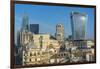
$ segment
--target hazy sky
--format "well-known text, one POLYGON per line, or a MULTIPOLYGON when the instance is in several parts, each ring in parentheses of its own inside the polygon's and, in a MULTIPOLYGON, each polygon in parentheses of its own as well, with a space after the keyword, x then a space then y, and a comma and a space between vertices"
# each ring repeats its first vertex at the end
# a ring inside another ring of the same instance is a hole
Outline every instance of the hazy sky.
MULTIPOLYGON (((17 29, 18 31, 21 27, 22 23, 22 19, 24 15, 27 15, 29 19, 29 24, 33 23, 34 24, 39 24, 39 26, 40 30, 39 28, 40 33, 49 33, 53 35, 55 34, 56 30, 56 24, 60 23, 64 25, 65 36, 68 37, 66 36, 71 35, 71 26, 70 13, 73 11, 80 12, 84 13, 88 15, 88 21, 86 25, 86 38, 89 39, 93 39, 94 37, 93 38, 94 34, 94 8, 84 8, 74 7, 58 6, 54 6, 38 5, 22 4, 16 4, 15 7, 15 37, 16 35, 17 29)), ((16 36, 15 39, 16 41, 16 36)))

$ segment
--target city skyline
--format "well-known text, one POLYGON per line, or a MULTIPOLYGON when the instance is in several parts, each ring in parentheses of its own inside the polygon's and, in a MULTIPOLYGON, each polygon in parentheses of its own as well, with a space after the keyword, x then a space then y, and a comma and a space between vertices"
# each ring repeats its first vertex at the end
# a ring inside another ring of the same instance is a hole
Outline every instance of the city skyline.
MULTIPOLYGON (((18 31, 21 27, 22 23, 22 19, 24 14, 28 16, 29 20, 29 24, 39 24, 40 27, 39 32, 42 33, 48 33, 54 35, 56 31, 56 24, 60 23, 64 25, 64 29, 65 37, 67 37, 72 34, 71 27, 70 13, 73 11, 75 11, 87 14, 88 16, 88 21, 86 25, 87 25, 86 28, 87 28, 86 31, 87 31, 86 34, 87 32, 86 37, 88 39, 94 39, 94 16, 93 17, 94 13, 94 9, 92 8, 86 8, 72 7, 56 6, 51 6, 35 5, 30 5, 20 4, 16 4, 15 7, 15 37, 16 35, 17 29, 18 31), (48 31, 49 29, 49 33, 48 31)), ((16 38, 15 39, 16 41, 16 38)))

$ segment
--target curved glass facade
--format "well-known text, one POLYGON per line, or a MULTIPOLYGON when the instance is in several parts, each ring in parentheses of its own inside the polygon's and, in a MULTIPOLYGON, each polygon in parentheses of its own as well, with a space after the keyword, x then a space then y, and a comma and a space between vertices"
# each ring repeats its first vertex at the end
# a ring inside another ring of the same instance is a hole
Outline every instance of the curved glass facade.
POLYGON ((85 30, 87 22, 87 15, 83 13, 76 12, 72 12, 71 15, 71 20, 72 34, 72 39, 75 40, 84 40, 85 38, 85 34, 86 30, 85 30))

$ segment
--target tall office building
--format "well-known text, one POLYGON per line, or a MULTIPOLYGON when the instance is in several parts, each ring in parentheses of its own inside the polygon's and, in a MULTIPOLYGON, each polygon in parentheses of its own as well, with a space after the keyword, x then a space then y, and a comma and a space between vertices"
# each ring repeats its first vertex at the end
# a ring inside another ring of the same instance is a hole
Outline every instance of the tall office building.
POLYGON ((71 20, 72 34, 72 39, 75 40, 84 40, 85 38, 85 34, 86 30, 85 30, 87 22, 87 15, 83 13, 76 12, 72 12, 71 15, 71 20))
POLYGON ((57 24, 56 27, 56 32, 55 36, 56 34, 56 39, 59 41, 63 41, 64 37, 64 28, 63 24, 57 24))
POLYGON ((22 23, 21 31, 29 31, 29 23, 28 16, 24 15, 26 16, 23 16, 22 23))
POLYGON ((31 32, 35 34, 39 34, 39 24, 30 24, 30 32, 31 32))
POLYGON ((20 35, 20 45, 23 46, 24 46, 31 41, 32 37, 32 34, 29 30, 29 23, 28 16, 25 15, 22 20, 22 25, 20 35))

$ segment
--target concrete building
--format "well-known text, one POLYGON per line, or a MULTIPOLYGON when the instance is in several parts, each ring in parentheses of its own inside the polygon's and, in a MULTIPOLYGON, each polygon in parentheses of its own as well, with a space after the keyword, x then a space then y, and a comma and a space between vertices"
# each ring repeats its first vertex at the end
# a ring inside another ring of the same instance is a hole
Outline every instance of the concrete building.
POLYGON ((24 16, 23 19, 22 27, 20 33, 19 31, 18 35, 19 33, 18 38, 19 36, 18 40, 20 40, 20 44, 21 46, 19 50, 20 50, 19 54, 21 58, 22 64, 22 65, 26 65, 41 64, 46 64, 50 63, 51 59, 51 55, 52 56, 58 53, 59 52, 60 44, 59 46, 59 41, 62 41, 64 37, 64 29, 63 25, 59 24, 59 26, 57 28, 57 41, 56 39, 52 39, 50 38, 50 34, 39 34, 38 27, 39 26, 35 27, 34 26, 34 31, 33 29, 33 25, 30 25, 30 29, 29 31, 28 18, 27 16, 24 16), (60 26, 62 27, 59 27, 60 26))
POLYGON ((50 43, 50 35, 48 34, 34 34, 33 37, 35 47, 36 46, 42 50, 44 50, 44 52, 49 45, 50 43))
POLYGON ((94 47, 94 41, 92 40, 87 40, 87 48, 89 48, 94 47))
POLYGON ((25 46, 30 42, 32 41, 32 33, 27 31, 23 31, 21 32, 20 33, 20 42, 21 46, 25 46))
POLYGON ((22 64, 24 65, 28 65, 41 64, 46 63, 47 65, 49 58, 50 60, 50 55, 51 57, 50 53, 49 55, 47 51, 43 52, 45 51, 40 50, 40 48, 38 48, 38 47, 34 45, 34 41, 31 42, 26 46, 27 47, 23 49, 22 54, 23 54, 22 57, 22 64))
POLYGON ((33 37, 31 41, 32 42, 30 42, 25 46, 23 47, 22 56, 22 64, 25 65, 41 64, 45 64, 52 63, 51 60, 51 56, 55 55, 54 54, 58 53, 59 47, 60 47, 58 41, 53 39, 50 39, 50 35, 48 34, 34 34, 32 35, 33 37))
POLYGON ((56 32, 55 36, 58 41, 63 41, 64 39, 64 28, 63 24, 57 24, 56 27, 56 32))
POLYGON ((59 42, 57 41, 58 40, 50 39, 50 44, 52 44, 55 49, 59 49, 60 47, 59 42))

